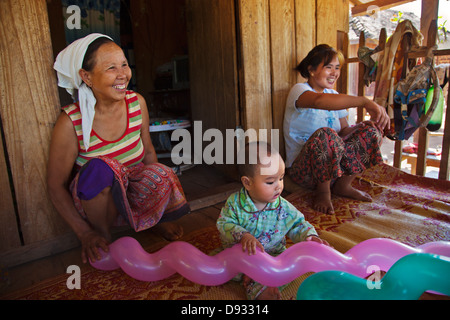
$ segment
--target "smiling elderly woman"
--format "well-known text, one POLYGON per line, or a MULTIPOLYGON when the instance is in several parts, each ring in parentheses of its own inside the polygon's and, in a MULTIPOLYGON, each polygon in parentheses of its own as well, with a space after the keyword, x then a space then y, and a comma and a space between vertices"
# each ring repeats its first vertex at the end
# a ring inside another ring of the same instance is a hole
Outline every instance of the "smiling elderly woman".
POLYGON ((287 171, 292 180, 305 187, 315 189, 313 208, 320 212, 328 214, 334 213, 331 197, 332 192, 336 195, 364 201, 371 201, 370 195, 354 188, 351 184, 357 174, 372 166, 379 164, 382 160, 380 145, 383 133, 390 125, 390 121, 385 109, 364 97, 352 96, 340 94, 333 89, 340 74, 340 69, 345 60, 342 54, 326 44, 321 44, 312 49, 296 68, 308 82, 295 84, 287 98, 283 128, 286 146, 287 157, 286 161, 287 171), (353 126, 348 126, 346 109, 352 107, 365 108, 371 117, 371 121, 366 121, 353 126))
POLYGON ((77 102, 62 108, 62 112, 57 121, 52 136, 48 166, 48 188, 51 199, 56 209, 70 226, 81 241, 83 262, 87 262, 88 258, 94 261, 100 258, 98 248, 108 252, 108 244, 111 239, 110 228, 115 225, 130 224, 137 232, 153 227, 157 232, 169 240, 176 240, 182 235, 183 229, 173 221, 190 211, 178 179, 171 169, 157 162, 156 154, 150 138, 148 108, 142 95, 126 90, 131 77, 131 71, 121 48, 113 42, 111 38, 101 34, 91 34, 72 43, 58 55, 54 66, 58 76, 58 85, 66 89, 77 102))

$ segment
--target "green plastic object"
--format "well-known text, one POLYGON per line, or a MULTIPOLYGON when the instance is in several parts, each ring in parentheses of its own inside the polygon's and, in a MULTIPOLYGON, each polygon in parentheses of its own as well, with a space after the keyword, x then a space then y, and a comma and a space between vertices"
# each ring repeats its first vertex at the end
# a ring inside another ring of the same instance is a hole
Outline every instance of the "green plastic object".
MULTIPOLYGON (((443 115, 444 103, 444 98, 442 89, 440 87, 439 94, 439 98, 438 103, 435 110, 434 111, 430 120, 426 127, 429 131, 435 131, 439 130, 442 124, 443 115)), ((425 113, 427 112, 430 106, 432 101, 433 95, 434 86, 431 86, 427 93, 426 102, 424 112, 425 113)))
POLYGON ((450 258, 442 256, 424 253, 414 253, 399 259, 379 281, 372 281, 370 278, 364 279, 348 273, 339 271, 324 271, 313 274, 303 281, 298 290, 297 295, 297 300, 416 300, 426 291, 434 291, 441 294, 450 295, 450 258))

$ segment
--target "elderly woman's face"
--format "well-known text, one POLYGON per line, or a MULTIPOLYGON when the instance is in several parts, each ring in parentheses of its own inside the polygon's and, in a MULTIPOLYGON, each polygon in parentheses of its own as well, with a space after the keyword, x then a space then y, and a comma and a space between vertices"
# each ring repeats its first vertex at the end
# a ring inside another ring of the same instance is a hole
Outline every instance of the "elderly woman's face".
POLYGON ((95 65, 93 69, 89 74, 90 86, 92 89, 97 100, 101 99, 110 100, 121 100, 125 98, 126 90, 131 77, 131 70, 121 48, 114 43, 106 43, 99 47, 95 55, 95 65))
POLYGON ((324 88, 333 89, 336 83, 336 82, 340 75, 340 64, 337 56, 335 56, 330 63, 326 65, 322 62, 315 70, 310 72, 310 77, 308 81, 317 92, 323 92, 324 88))

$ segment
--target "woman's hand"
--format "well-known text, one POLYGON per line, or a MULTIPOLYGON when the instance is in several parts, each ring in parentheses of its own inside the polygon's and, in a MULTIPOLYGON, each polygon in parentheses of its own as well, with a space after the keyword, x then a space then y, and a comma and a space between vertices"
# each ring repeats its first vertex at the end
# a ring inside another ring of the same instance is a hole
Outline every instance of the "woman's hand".
POLYGON ((256 247, 260 248, 262 253, 263 251, 264 253, 264 248, 262 244, 252 235, 249 233, 245 233, 241 239, 240 243, 241 243, 244 253, 247 249, 249 255, 252 255, 256 253, 256 247))
POLYGON ((387 113, 385 108, 382 107, 373 101, 368 99, 365 105, 364 106, 371 117, 371 122, 372 120, 381 132, 386 132, 391 129, 390 128, 390 119, 387 113))
POLYGON ((101 254, 100 256, 99 247, 105 252, 109 252, 109 244, 107 240, 95 231, 89 231, 85 233, 80 237, 82 249, 81 255, 83 263, 87 263, 89 258, 93 262, 101 259, 101 254))

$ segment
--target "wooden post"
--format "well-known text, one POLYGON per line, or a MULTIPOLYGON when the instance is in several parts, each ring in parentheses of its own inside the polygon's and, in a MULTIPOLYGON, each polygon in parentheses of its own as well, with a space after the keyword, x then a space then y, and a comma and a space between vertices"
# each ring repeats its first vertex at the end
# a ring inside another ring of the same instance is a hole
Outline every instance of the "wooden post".
POLYGON ((270 52, 269 5, 267 1, 251 0, 245 1, 238 1, 240 43, 239 45, 241 66, 240 75, 240 86, 241 90, 240 95, 243 124, 244 130, 252 128, 258 131, 258 129, 272 129, 271 75, 270 52))
MULTIPOLYGON (((432 47, 436 44, 437 22, 439 0, 422 0, 421 23, 420 29, 424 37, 423 43, 428 47, 432 47)), ((417 163, 416 174, 424 177, 426 170, 426 158, 428 147, 428 131, 424 128, 420 128, 416 134, 415 132, 414 140, 418 142, 417 163)))
POLYGON ((442 145, 442 152, 439 173, 439 179, 446 180, 450 179, 450 106, 449 108, 450 102, 450 85, 447 85, 447 105, 445 118, 443 142, 442 145))
MULTIPOLYGON (((325 43, 335 48, 337 45, 337 30, 348 32, 349 28, 349 0, 316 0, 316 40, 317 44, 325 43)), ((312 29, 309 25, 308 28, 312 29)))
POLYGON ((18 216, 25 245, 50 238, 67 231, 67 227, 54 209, 47 194, 46 181, 46 172, 49 144, 52 130, 59 112, 59 100, 55 73, 52 67, 54 62, 49 28, 46 0, 0 0, 0 81, 2 85, 0 100, 0 113, 2 121, 17 205, 18 216))
MULTIPOLYGON (((279 130, 279 149, 281 155, 285 156, 283 129, 283 124, 286 101, 289 91, 296 82, 297 72, 293 69, 297 66, 296 59, 295 14, 295 6, 293 0, 269 0, 270 14, 270 22, 271 62, 272 77, 271 81, 272 93, 272 107, 273 129, 279 130)), ((272 145, 275 142, 271 141, 272 145)))
MULTIPOLYGON (((418 143, 417 162, 416 175, 424 176, 426 172, 426 161, 428 146, 428 130, 424 127, 420 127, 418 134, 418 143)), ((437 28, 437 19, 431 21, 428 29, 427 36, 427 41, 426 39, 427 48, 431 48, 436 44, 437 28)), ((436 15, 437 13, 437 3, 436 5, 436 15)))
MULTIPOLYGON (((358 78, 359 80, 357 85, 358 91, 358 96, 365 96, 365 85, 363 80, 365 71, 364 69, 364 65, 361 61, 358 64, 358 78)), ((364 119, 366 112, 365 108, 358 108, 357 111, 357 123, 364 121, 364 119)), ((359 39, 359 48, 366 46, 365 45, 365 35, 363 31, 361 31, 359 39)))
MULTIPOLYGON (((339 93, 348 94, 348 63, 345 63, 345 65, 341 67, 341 71, 340 76, 338 80, 336 89, 339 93)), ((341 51, 346 59, 348 58, 349 52, 349 43, 348 34, 347 32, 339 31, 338 29, 337 34, 337 49, 341 51)))
MULTIPOLYGON (((301 62, 307 55, 309 51, 313 49, 316 45, 316 1, 295 0, 295 23, 296 45, 296 54, 297 64, 301 62)), ((297 82, 302 82, 307 81, 297 72, 297 82)))

